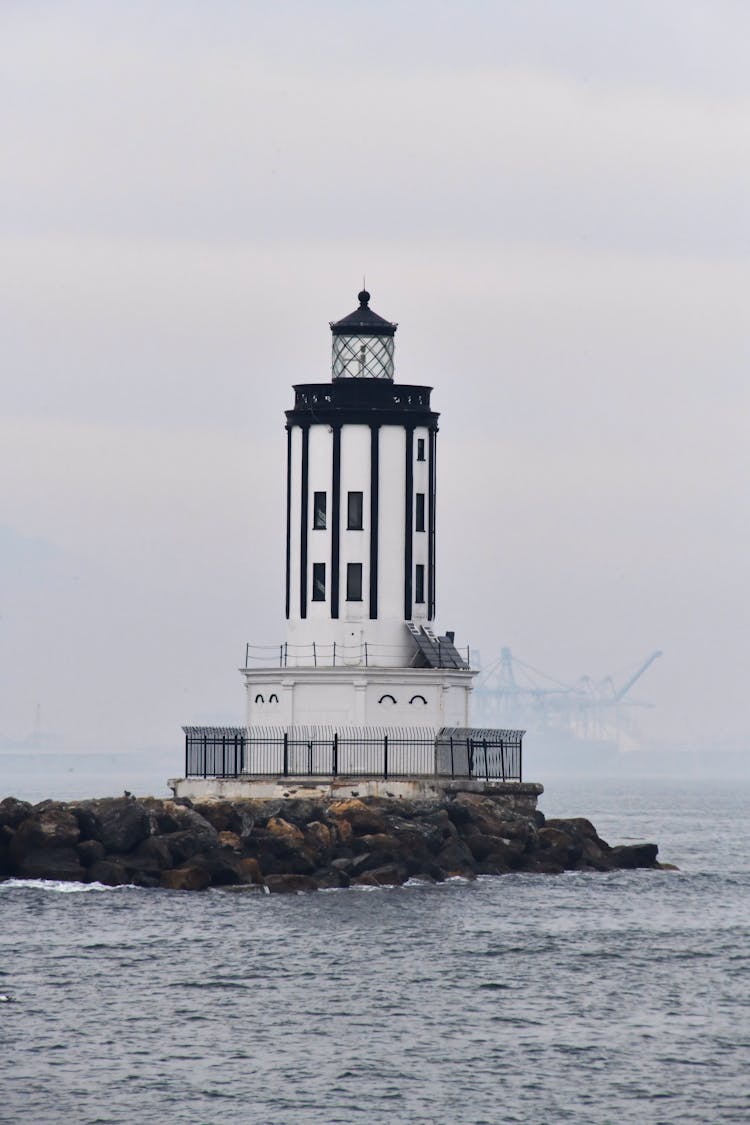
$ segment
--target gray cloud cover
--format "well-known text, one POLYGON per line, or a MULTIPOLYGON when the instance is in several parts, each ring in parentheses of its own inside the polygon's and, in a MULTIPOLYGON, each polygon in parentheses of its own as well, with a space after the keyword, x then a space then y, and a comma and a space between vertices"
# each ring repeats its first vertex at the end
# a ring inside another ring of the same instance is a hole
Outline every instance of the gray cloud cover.
POLYGON ((396 377, 432 384, 442 419, 439 490, 439 617, 488 657, 503 645, 562 678, 615 671, 660 646, 666 652, 642 689, 658 706, 644 718, 644 739, 657 745, 744 744, 747 729, 748 603, 747 305, 750 89, 745 56, 750 16, 740 3, 323 3, 5 4, 0 12, 2 418, 0 438, 0 736, 22 737, 41 703, 44 723, 72 745, 177 745, 181 722, 241 716, 240 662, 245 639, 275 640, 282 634, 284 413, 293 383, 327 376, 328 321, 349 312, 365 269, 376 309, 399 322, 396 377))

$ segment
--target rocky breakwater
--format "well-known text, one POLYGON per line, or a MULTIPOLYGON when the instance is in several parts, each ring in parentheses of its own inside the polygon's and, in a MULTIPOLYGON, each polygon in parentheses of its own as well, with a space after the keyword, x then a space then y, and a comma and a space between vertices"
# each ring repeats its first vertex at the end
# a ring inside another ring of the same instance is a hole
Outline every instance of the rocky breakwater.
POLYGON ((426 803, 383 798, 251 800, 214 800, 110 798, 67 803, 46 801, 34 806, 11 797, 0 802, 0 878, 67 880, 199 891, 210 886, 260 888, 276 893, 362 885, 376 886, 402 884, 411 878, 438 882, 452 876, 501 875, 513 872, 556 874, 565 871, 609 871, 620 868, 659 868, 655 843, 613 847, 600 838, 588 819, 546 819, 530 800, 458 791, 426 803))

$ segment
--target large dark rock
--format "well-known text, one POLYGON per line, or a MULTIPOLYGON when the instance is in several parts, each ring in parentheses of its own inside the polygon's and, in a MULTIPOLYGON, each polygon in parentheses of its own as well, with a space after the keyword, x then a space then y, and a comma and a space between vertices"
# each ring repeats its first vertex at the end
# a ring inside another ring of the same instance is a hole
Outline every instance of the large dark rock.
POLYGON ((258 816, 257 802, 239 799, 230 801, 224 800, 208 799, 195 803, 194 810, 200 814, 218 833, 227 831, 232 832, 243 838, 249 835, 258 816))
POLYGON ((278 893, 295 894, 300 892, 318 890, 318 885, 315 879, 310 875, 288 873, 284 874, 270 874, 265 881, 266 885, 271 893, 278 893))
POLYGON ((359 798, 351 798, 345 800, 333 801, 328 808, 328 816, 336 821, 344 820, 350 825, 355 835, 386 833, 387 829, 386 819, 382 812, 373 804, 367 804, 359 798))
POLYGON ((98 860, 86 871, 86 878, 88 882, 94 882, 109 886, 127 885, 132 881, 130 875, 122 864, 109 860, 98 860))
POLYGON ((13 797, 7 797, 0 802, 0 826, 6 826, 12 829, 17 828, 23 820, 27 818, 32 812, 32 805, 28 802, 17 799, 13 797))
POLYGON ((612 847, 609 855, 610 863, 613 868, 631 869, 655 867, 657 865, 658 845, 651 843, 641 843, 633 845, 623 845, 612 847))
POLYGON ((352 882, 356 885, 383 886, 395 886, 404 884, 409 876, 404 866, 395 863, 376 867, 353 877, 352 882))
POLYGON ((75 847, 53 847, 45 846, 25 851, 16 862, 15 873, 17 877, 66 881, 83 881, 87 874, 81 864, 75 847))
POLYGON ((51 804, 34 811, 19 824, 10 843, 10 853, 14 861, 20 866, 24 856, 33 851, 48 849, 72 848, 79 840, 80 834, 78 822, 75 816, 63 806, 51 804))
POLYGON ((106 855, 106 850, 103 844, 96 840, 88 839, 77 844, 76 849, 81 864, 87 868, 104 859, 106 855))
POLYGON ((574 866, 584 853, 581 842, 574 839, 572 835, 560 829, 550 826, 549 822, 537 832, 541 852, 546 860, 555 865, 560 864, 564 869, 574 866))
POLYGON ((151 818, 149 810, 143 803, 127 798, 117 798, 101 802, 97 812, 101 828, 101 840, 108 852, 128 853, 151 834, 151 818))
POLYGON ((524 848, 523 842, 496 836, 490 836, 479 833, 474 833, 466 837, 465 842, 475 860, 488 865, 493 869, 492 873, 503 873, 516 869, 521 865, 524 848))
POLYGON ((210 875, 204 868, 194 865, 187 865, 183 867, 161 872, 161 886, 168 889, 193 891, 206 889, 210 884, 210 875))
POLYGON ((473 855, 464 841, 457 839, 449 841, 436 857, 437 865, 450 875, 469 875, 475 872, 475 861, 473 855))

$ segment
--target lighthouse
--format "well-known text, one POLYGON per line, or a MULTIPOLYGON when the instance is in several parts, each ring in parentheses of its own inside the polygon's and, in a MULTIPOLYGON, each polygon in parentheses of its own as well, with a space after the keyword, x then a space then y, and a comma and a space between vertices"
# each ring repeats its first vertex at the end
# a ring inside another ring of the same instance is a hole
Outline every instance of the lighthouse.
POLYGON ((331 324, 331 373, 328 381, 295 384, 293 407, 286 412, 286 470, 285 627, 283 644, 269 648, 249 643, 245 669, 248 726, 321 726, 358 725, 426 727, 467 726, 472 678, 467 652, 459 653, 452 634, 436 632, 436 459, 439 415, 431 408, 432 387, 396 381, 394 348, 397 324, 379 315, 370 306, 370 293, 361 290, 356 310, 331 324))
POLYGON ((185 727, 185 777, 169 783, 177 796, 282 796, 290 790, 423 796, 460 778, 463 784, 520 783, 522 731, 478 729, 470 724, 470 698, 474 676, 468 648, 457 647, 454 632, 437 627, 437 444, 439 415, 431 406, 432 387, 397 380, 395 368, 396 323, 376 313, 364 288, 354 311, 331 324, 331 369, 325 381, 297 383, 286 419, 286 497, 284 557, 285 591, 277 638, 248 641, 242 669, 246 695, 246 719, 243 727, 185 727))

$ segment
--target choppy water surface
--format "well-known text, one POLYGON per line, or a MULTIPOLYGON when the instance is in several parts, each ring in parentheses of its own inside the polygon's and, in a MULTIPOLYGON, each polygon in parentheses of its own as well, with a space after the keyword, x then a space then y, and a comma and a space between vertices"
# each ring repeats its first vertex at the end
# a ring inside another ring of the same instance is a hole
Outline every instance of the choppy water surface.
POLYGON ((0 884, 0 991, 15 999, 0 1005, 0 1120, 9 1124, 65 1119, 72 1122, 373 1123, 698 1123, 747 1122, 750 1118, 747 1075, 750 1005, 748 939, 749 841, 744 824, 748 788, 622 784, 618 790, 599 781, 586 787, 552 790, 542 802, 547 814, 585 813, 613 843, 631 836, 658 839, 663 857, 682 866, 679 874, 646 872, 507 877, 433 887, 338 891, 289 898, 217 891, 189 894, 122 888, 109 890, 58 884, 0 884))

